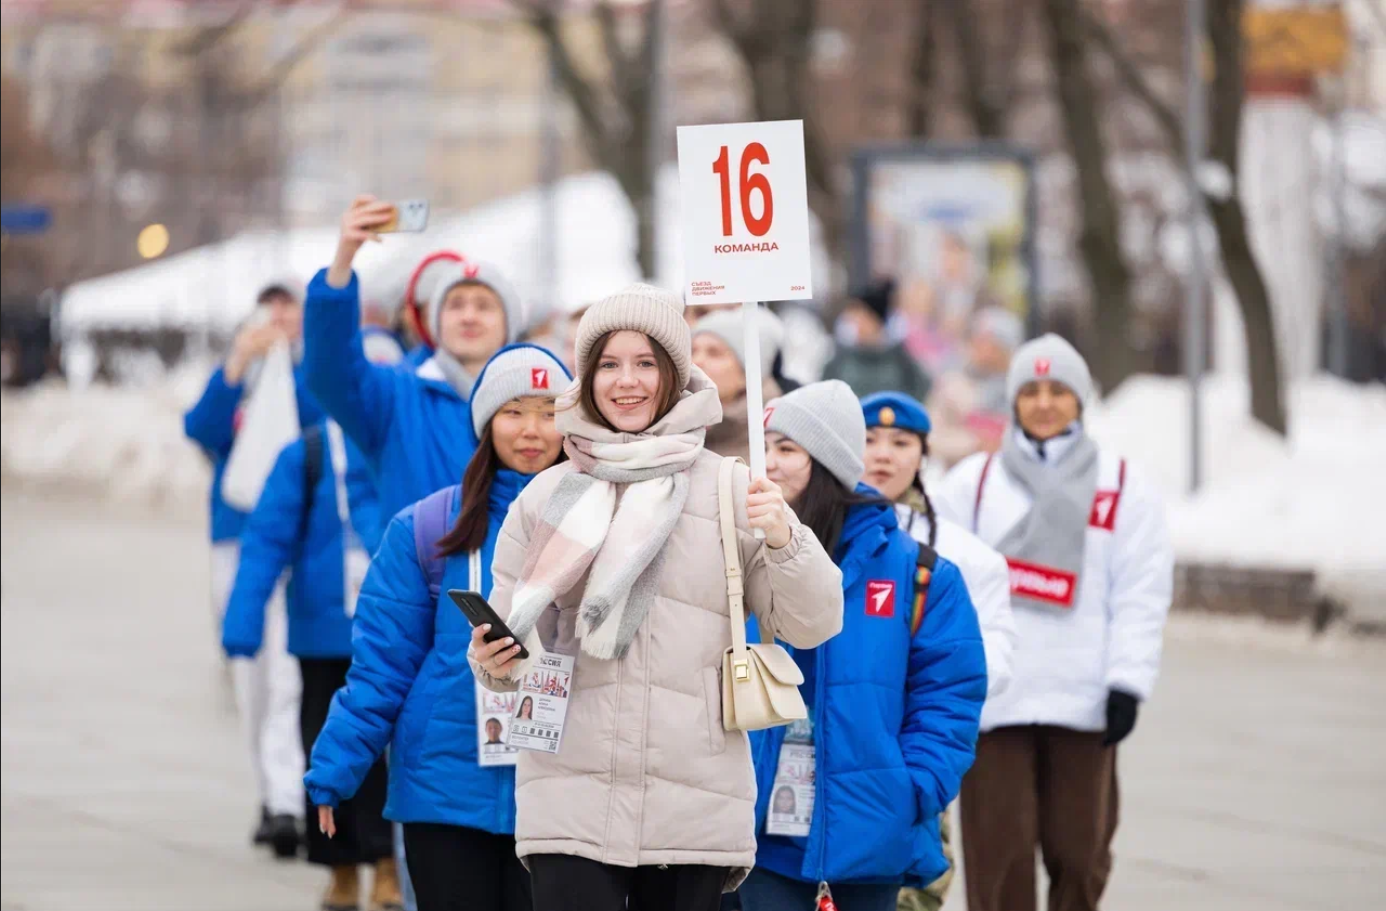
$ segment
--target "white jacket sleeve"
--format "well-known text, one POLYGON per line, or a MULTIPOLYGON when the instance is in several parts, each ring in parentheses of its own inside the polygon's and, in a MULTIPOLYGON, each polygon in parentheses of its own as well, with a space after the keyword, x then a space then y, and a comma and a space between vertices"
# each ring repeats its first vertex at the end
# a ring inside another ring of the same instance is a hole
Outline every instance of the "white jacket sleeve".
POLYGON ((966 579, 977 612, 983 639, 988 675, 988 696, 994 696, 1005 690, 1012 678, 1012 656, 1017 644, 1018 636, 1010 601, 1009 569, 1004 557, 987 547, 985 552, 978 555, 976 568, 966 579))
POLYGON ((1130 474, 1118 508, 1110 569, 1108 609, 1109 627, 1106 678, 1108 688, 1122 689, 1143 700, 1149 697, 1158 675, 1163 643, 1163 630, 1172 599, 1173 587, 1173 550, 1165 521, 1163 504, 1155 491, 1139 477, 1130 474))

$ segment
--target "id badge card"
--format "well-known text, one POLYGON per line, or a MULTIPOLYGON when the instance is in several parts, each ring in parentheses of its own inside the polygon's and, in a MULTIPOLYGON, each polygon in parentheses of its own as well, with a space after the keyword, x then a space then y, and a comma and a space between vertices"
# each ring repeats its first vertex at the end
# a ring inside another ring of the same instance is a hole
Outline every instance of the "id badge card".
MULTIPOLYGON (((479 767, 516 766, 519 751, 508 743, 508 731, 517 700, 517 692, 492 692, 477 681, 474 685, 476 702, 477 754, 479 767)), ((480 551, 473 551, 469 557, 469 590, 481 592, 483 583, 480 551)))
POLYGON ((507 743, 507 732, 517 701, 517 694, 513 692, 494 692, 475 682, 477 731, 477 762, 480 767, 516 766, 519 751, 507 743))
POLYGON ((517 749, 552 754, 559 752, 571 690, 572 677, 575 664, 575 656, 546 653, 541 655, 537 663, 524 677, 514 697, 516 702, 507 740, 508 745, 517 749))
POLYGON ((789 728, 781 748, 774 781, 771 791, 771 800, 765 828, 766 834, 796 837, 808 837, 810 830, 814 806, 816 765, 811 722, 804 720, 794 722, 789 728))

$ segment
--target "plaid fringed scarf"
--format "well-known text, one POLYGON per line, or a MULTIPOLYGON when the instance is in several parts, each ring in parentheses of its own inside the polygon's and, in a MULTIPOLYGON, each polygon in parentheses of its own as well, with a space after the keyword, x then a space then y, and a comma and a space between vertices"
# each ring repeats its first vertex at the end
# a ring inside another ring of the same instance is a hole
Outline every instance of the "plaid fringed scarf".
POLYGON ((688 470, 703 449, 705 428, 721 418, 715 387, 696 369, 686 392, 671 412, 644 433, 632 435, 613 432, 589 420, 567 393, 559 399, 558 426, 565 436, 564 449, 576 467, 555 488, 531 537, 507 623, 518 639, 524 641, 546 608, 575 586, 590 567, 576 625, 583 652, 601 659, 619 659, 625 655, 654 600, 668 538, 686 503, 689 489, 688 470))

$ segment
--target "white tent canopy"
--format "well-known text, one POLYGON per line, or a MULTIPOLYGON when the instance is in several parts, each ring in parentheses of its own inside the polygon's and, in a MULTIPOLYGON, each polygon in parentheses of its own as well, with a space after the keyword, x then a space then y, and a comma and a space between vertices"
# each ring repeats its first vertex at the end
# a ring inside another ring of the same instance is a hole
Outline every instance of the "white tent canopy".
MULTIPOLYGON (((603 171, 563 178, 556 186, 556 300, 541 301, 547 290, 539 255, 544 219, 542 190, 535 188, 455 216, 438 218, 423 235, 388 235, 381 244, 367 243, 356 260, 364 301, 393 309, 400 301, 413 268, 429 252, 446 248, 500 266, 534 311, 573 309, 640 278, 635 256, 636 222, 632 208, 613 177, 603 171)), ((61 313, 62 334, 70 336, 98 328, 167 326, 229 331, 248 315, 258 292, 271 281, 303 284, 330 262, 338 233, 333 227, 291 231, 251 231, 220 243, 188 251, 151 264, 74 284, 64 295, 61 313)), ((660 176, 659 281, 678 289, 682 279, 677 170, 671 164, 660 176)), ((819 244, 815 255, 815 284, 826 290, 829 265, 819 244)))
MULTIPOLYGON (((271 281, 303 285, 332 258, 337 238, 336 227, 293 231, 252 231, 136 268, 77 283, 66 291, 60 314, 64 336, 100 328, 162 326, 230 330, 248 315, 258 292, 271 281)), ((538 255, 543 221, 542 192, 535 189, 435 222, 421 235, 388 235, 381 244, 365 244, 356 263, 365 299, 393 308, 398 304, 414 266, 428 252, 447 248, 500 266, 528 302, 545 292, 538 255)), ((638 278, 633 211, 615 181, 603 172, 566 178, 557 185, 556 307, 565 308, 599 296, 638 278)), ((664 207, 661 262, 675 261, 677 246, 677 209, 664 207)))

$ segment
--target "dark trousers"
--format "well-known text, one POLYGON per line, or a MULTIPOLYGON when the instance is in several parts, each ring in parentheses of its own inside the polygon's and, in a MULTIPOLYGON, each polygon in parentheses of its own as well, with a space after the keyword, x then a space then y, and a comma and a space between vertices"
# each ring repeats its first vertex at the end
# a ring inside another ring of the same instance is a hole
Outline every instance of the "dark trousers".
POLYGON ((406 862, 416 896, 418 911, 531 911, 533 904, 529 874, 516 856, 516 843, 512 836, 498 835, 466 827, 427 823, 407 823, 403 826, 406 862))
POLYGON ((723 886, 729 872, 726 868, 700 865, 617 867, 574 856, 546 854, 528 857, 533 880, 535 911, 710 911, 718 911, 723 886))
MULTIPOLYGON (((757 867, 739 889, 741 907, 747 911, 812 911, 815 907, 819 885, 791 879, 757 867)), ((835 884, 830 886, 834 903, 840 911, 895 911, 900 890, 899 885, 861 884, 835 884)))
POLYGON ((1119 817, 1116 748, 1102 746, 1102 732, 1081 732, 1050 726, 1003 727, 980 735, 974 764, 963 781, 961 796, 962 842, 968 911, 1033 911, 1036 907, 1035 851, 1040 849, 1050 881, 1047 911, 1096 911, 1113 865, 1110 849, 1119 817))
MULTIPOLYGON (((336 835, 330 839, 320 831, 317 822, 317 808, 306 800, 306 823, 309 863, 333 867, 369 864, 393 856, 392 829, 383 816, 388 784, 387 766, 382 758, 371 767, 355 797, 339 804, 334 813, 336 835)), ((333 695, 345 682, 351 659, 319 658, 299 658, 302 681, 300 727, 305 757, 311 757, 313 744, 325 724, 333 695)))

